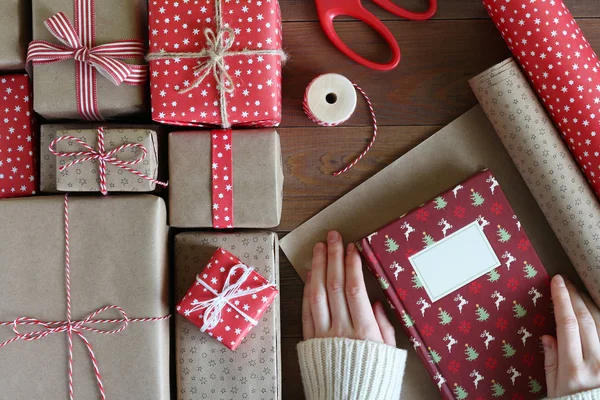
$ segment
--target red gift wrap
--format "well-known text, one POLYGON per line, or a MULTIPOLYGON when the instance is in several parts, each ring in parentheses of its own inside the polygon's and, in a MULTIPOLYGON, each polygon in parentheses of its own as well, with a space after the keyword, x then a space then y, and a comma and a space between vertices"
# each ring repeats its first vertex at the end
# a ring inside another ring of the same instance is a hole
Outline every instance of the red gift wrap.
POLYGON ((0 77, 0 109, 2 113, 0 120, 0 198, 27 196, 35 194, 37 182, 34 154, 32 99, 29 76, 25 75, 8 75, 0 77))
POLYGON ((233 126, 277 126, 281 120, 281 68, 285 55, 281 50, 282 42, 281 13, 277 1, 238 2, 215 0, 173 2, 166 0, 154 0, 149 2, 149 21, 150 53, 147 57, 150 63, 152 116, 155 121, 169 124, 193 126, 214 125, 226 128, 233 126))
POLYGON ((201 330, 207 333, 230 349, 235 350, 261 317, 277 295, 278 291, 275 284, 268 281, 253 269, 244 264, 236 257, 220 247, 215 253, 201 273, 197 275, 196 280, 182 300, 177 306, 177 311, 201 330))

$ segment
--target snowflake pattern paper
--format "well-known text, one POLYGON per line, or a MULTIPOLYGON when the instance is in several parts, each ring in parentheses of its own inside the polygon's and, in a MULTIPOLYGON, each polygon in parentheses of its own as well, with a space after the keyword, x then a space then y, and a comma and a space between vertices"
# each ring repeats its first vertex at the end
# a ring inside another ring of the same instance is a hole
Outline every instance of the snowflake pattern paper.
MULTIPOLYGON (((214 338, 232 350, 236 349, 253 327, 252 323, 244 318, 235 308, 239 308, 251 318, 258 321, 278 294, 278 290, 274 287, 267 287, 259 292, 235 298, 223 308, 222 318, 215 328, 207 330, 208 335, 214 338)), ((202 280, 220 294, 230 270, 241 262, 237 257, 220 247, 197 278, 202 280)), ((193 303, 209 300, 215 296, 211 293, 198 282, 195 282, 177 306, 177 311, 200 329, 204 323, 204 308, 196 310, 193 303)), ((242 289, 252 289, 267 284, 267 280, 254 270, 243 285, 242 289)), ((232 276, 232 283, 240 277, 232 276)))
POLYGON ((483 0, 487 10, 513 54, 520 63, 527 76, 581 168, 590 182, 596 194, 600 198, 600 137, 596 135, 600 132, 600 64, 596 55, 566 6, 561 0, 483 0))
POLYGON ((8 75, 0 77, 0 109, 2 113, 0 121, 0 198, 28 196, 35 194, 37 182, 34 154, 32 100, 29 76, 25 75, 8 75))
MULTIPOLYGON (((230 51, 259 50, 280 50, 282 45, 281 17, 278 2, 274 0, 239 1, 225 0, 151 0, 149 4, 149 22, 150 52, 198 53, 207 47, 206 29, 216 32, 216 5, 221 1, 222 11, 222 27, 233 30, 234 42, 230 51)), ((194 68, 207 59, 185 58, 176 58, 150 61, 152 116, 155 121, 169 124, 195 126, 222 125, 220 98, 217 81, 211 71, 199 86, 185 93, 178 92, 193 85, 196 78, 194 68)), ((224 67, 233 80, 233 91, 225 95, 228 122, 234 126, 277 126, 281 120, 281 56, 272 54, 256 55, 233 55, 224 57, 224 67)))

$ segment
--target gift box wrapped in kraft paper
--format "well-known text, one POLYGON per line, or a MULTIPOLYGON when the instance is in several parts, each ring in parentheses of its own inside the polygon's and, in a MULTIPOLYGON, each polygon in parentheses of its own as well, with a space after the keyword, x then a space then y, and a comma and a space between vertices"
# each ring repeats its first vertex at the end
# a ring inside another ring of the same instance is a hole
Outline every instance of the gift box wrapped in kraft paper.
POLYGON ((96 123, 77 123, 75 124, 50 124, 42 125, 40 131, 40 190, 46 193, 69 192, 102 192, 101 177, 97 156, 114 152, 111 156, 113 160, 105 162, 106 192, 151 192, 167 184, 161 181, 158 147, 159 148, 160 133, 157 125, 102 124, 96 123), (104 139, 103 152, 98 145, 101 129, 104 139), (77 139, 67 139, 72 136, 77 139))
POLYGON ((27 48, 30 38, 30 7, 27 2, 20 0, 3 0, 0 4, 0 26, 2 30, 2 40, 0 40, 0 70, 24 70, 27 48))
MULTIPOLYGON (((180 314, 175 315, 176 342, 177 398, 181 400, 194 399, 271 399, 276 400, 281 398, 281 366, 280 319, 279 295, 277 296, 236 350, 232 351, 193 324, 180 314)), ((223 233, 201 233, 191 232, 179 234, 175 238, 175 275, 176 285, 175 299, 181 299, 186 295, 191 283, 207 264, 217 249, 221 248, 235 255, 242 262, 270 281, 278 283, 279 277, 278 242, 276 233, 260 231, 247 231, 227 234, 223 233)))
POLYGON ((169 376, 169 347, 167 239, 166 212, 163 200, 150 195, 107 197, 78 197, 54 196, 0 200, 0 241, 3 268, 0 275, 0 389, 5 399, 67 399, 71 391, 76 399, 115 399, 142 399, 165 400, 170 399, 169 376))
POLYGON ((95 121, 140 115, 148 112, 146 99, 148 68, 144 60, 146 49, 147 4, 145 0, 32 0, 32 18, 33 40, 29 46, 27 57, 28 66, 32 68, 34 80, 35 111, 47 119, 73 119, 95 121))
POLYGON ((241 131, 220 130, 214 131, 172 132, 169 136, 169 197, 170 225, 176 227, 250 228, 270 228, 278 225, 281 217, 283 180, 280 140, 276 130, 249 130, 241 131))

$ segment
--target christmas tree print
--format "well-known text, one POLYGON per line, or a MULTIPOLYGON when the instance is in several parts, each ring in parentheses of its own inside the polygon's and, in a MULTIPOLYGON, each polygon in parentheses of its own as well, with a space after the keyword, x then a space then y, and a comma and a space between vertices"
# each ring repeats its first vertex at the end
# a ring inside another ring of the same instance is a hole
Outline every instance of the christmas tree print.
POLYGON ((468 393, 463 387, 458 385, 455 383, 454 395, 455 395, 457 400, 463 400, 467 398, 468 394, 468 393))
POLYGON ((425 232, 423 232, 424 237, 423 238, 423 242, 425 245, 425 247, 428 247, 434 244, 435 242, 434 238, 430 235, 425 232))
POLYGON ((449 313, 441 308, 439 308, 439 312, 438 316, 440 320, 439 323, 442 325, 446 325, 450 324, 453 318, 452 317, 449 313))
POLYGON ((387 290, 389 287, 390 286, 386 279, 384 277, 380 277, 378 280, 378 281, 380 285, 383 290, 387 290))
POLYGON ((481 322, 485 321, 489 318, 490 314, 489 313, 485 308, 481 307, 477 304, 476 305, 477 321, 481 322))
POLYGON ((505 390, 502 385, 501 385, 493 380, 492 381, 492 386, 491 388, 493 392, 492 395, 494 397, 498 397, 502 396, 505 392, 505 390))
POLYGON ((513 301, 514 306, 513 307, 514 317, 517 318, 522 318, 527 314, 527 310, 520 304, 515 301, 513 301))
POLYGON ((476 207, 480 206, 484 203, 485 199, 484 198, 481 194, 477 192, 473 189, 471 189, 472 194, 471 195, 472 205, 476 207))
POLYGON ((509 358, 515 355, 517 353, 516 352, 515 348, 505 341, 503 340, 502 350, 504 351, 504 354, 503 354, 505 358, 509 358))
POLYGON ((511 236, 509 232, 505 229, 498 225, 498 232, 497 230, 498 240, 499 242, 504 243, 508 242, 511 238, 511 236))
POLYGON ((403 311, 402 318, 404 325, 408 328, 413 326, 414 325, 414 321, 408 313, 405 312, 407 311, 403 311))
POLYGON ((437 364, 441 361, 442 357, 441 356, 438 352, 434 350, 430 347, 428 348, 431 359, 430 363, 431 362, 435 364, 437 364))
POLYGON ((434 200, 435 206, 433 207, 437 210, 440 210, 445 208, 447 206, 447 202, 446 201, 442 196, 438 197, 434 200))
POLYGON ((491 282, 495 282, 499 280, 500 278, 500 274, 497 269, 495 269, 493 270, 487 274, 488 276, 488 281, 491 282))
POLYGON ((399 246, 397 242, 392 238, 387 235, 386 236, 386 241, 385 243, 387 252, 390 253, 392 253, 398 250, 399 248, 399 246))
POLYGON ((472 347, 467 344, 464 346, 466 346, 465 353, 467 362, 468 361, 472 361, 476 360, 479 356, 479 353, 472 347))
POLYGON ((539 381, 538 381, 534 379, 533 380, 531 376, 529 378, 529 383, 530 393, 535 394, 539 393, 542 389, 543 388, 539 381))
POLYGON ((418 289, 422 288, 423 286, 421 281, 420 280, 420 279, 413 270, 413 276, 411 279, 413 283, 413 288, 418 289))
POLYGON ((524 268, 523 270, 525 273, 525 278, 530 279, 531 279, 535 278, 537 274, 537 270, 530 264, 528 264, 525 260, 524 264, 524 268))

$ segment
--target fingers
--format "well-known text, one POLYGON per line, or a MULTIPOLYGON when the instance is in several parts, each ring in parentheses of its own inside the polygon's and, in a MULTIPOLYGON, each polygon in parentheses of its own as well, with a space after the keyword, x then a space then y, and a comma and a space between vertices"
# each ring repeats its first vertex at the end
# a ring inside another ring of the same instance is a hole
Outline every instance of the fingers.
POLYGON ((327 290, 327 297, 329 305, 331 317, 331 322, 333 334, 341 336, 345 333, 350 332, 351 324, 349 313, 344 291, 345 285, 344 254, 344 248, 341 236, 337 231, 332 231, 328 233, 327 260, 327 282, 326 286, 327 290))
POLYGON ((600 341, 599 339, 595 321, 585 302, 572 283, 566 280, 566 285, 571 301, 572 307, 578 322, 579 331, 583 353, 583 358, 586 359, 596 360, 600 355, 600 341))
POLYGON ((318 243, 314 246, 311 275, 310 299, 311 311, 314 323, 315 335, 318 337, 323 337, 330 327, 330 316, 325 285, 326 279, 326 263, 327 253, 326 246, 322 243, 318 243))
POLYGON ((571 302, 571 299, 564 280, 560 275, 556 275, 552 280, 551 285, 551 292, 555 310, 555 316, 557 329, 558 356, 561 361, 561 364, 569 366, 578 365, 583 361, 583 356, 581 340, 578 321, 571 302))
POLYGON ((313 318, 312 316, 310 298, 311 300, 311 272, 309 271, 306 282, 304 288, 302 306, 302 322, 303 336, 304 340, 308 340, 315 337, 315 332, 313 318))
POLYGON ((593 318, 595 322, 597 331, 600 336, 600 311, 596 305, 593 301, 588 295, 580 293, 581 296, 588 309, 592 315, 593 318))
POLYGON ((551 336, 546 335, 542 337, 542 341, 544 349, 545 361, 545 368, 547 388, 548 392, 547 394, 550 399, 556 397, 557 376, 558 370, 558 357, 557 342, 555 338, 551 336))
MULTIPOLYGON (((355 245, 352 243, 347 247, 346 264, 346 283, 345 292, 352 323, 355 332, 364 336, 374 327, 377 322, 375 319, 367 293, 363 276, 361 260, 355 245)), ((359 337, 359 339, 369 339, 366 337, 359 337)))
POLYGON ((386 314, 383 306, 380 302, 376 302, 373 306, 374 315, 379 327, 383 341, 387 345, 395 347, 396 345, 395 335, 395 331, 386 314))

